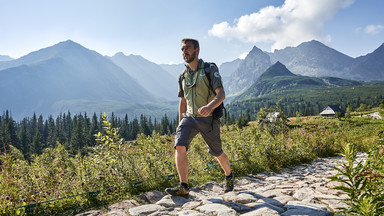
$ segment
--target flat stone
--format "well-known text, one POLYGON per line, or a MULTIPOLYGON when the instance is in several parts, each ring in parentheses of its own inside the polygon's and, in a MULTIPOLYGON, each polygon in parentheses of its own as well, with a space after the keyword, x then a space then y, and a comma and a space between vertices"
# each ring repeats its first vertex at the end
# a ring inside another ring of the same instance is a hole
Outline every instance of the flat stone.
POLYGON ((82 213, 76 214, 76 216, 98 216, 103 214, 104 212, 100 210, 93 210, 91 211, 84 212, 82 213))
POLYGON ((349 208, 351 207, 349 206, 340 200, 323 200, 321 201, 328 205, 331 210, 335 212, 340 210, 340 208, 350 209, 349 208))
POLYGON ((286 177, 278 176, 272 176, 267 178, 266 177, 265 181, 283 181, 287 179, 286 177))
POLYGON ((205 216, 205 214, 203 214, 197 211, 191 210, 184 210, 179 212, 175 215, 184 216, 205 216))
POLYGON ((314 197, 315 190, 306 188, 302 188, 300 189, 294 193, 293 197, 299 200, 309 199, 310 198, 314 197))
POLYGON ((185 203, 182 207, 183 210, 192 210, 198 207, 203 203, 199 201, 193 201, 185 203))
POLYGON ((144 193, 140 196, 138 197, 149 203, 153 204, 161 200, 164 196, 165 195, 161 192, 157 191, 153 191, 149 192, 146 192, 144 193))
POLYGON ((283 204, 277 200, 276 200, 272 198, 263 198, 261 199, 260 199, 256 202, 262 202, 270 204, 276 206, 280 207, 284 207, 284 204, 283 204))
POLYGON ((110 211, 120 210, 124 210, 134 207, 141 205, 135 200, 125 200, 123 201, 122 201, 118 203, 112 205, 108 207, 109 212, 110 211))
POLYGON ((267 207, 267 208, 272 209, 275 211, 279 212, 280 213, 284 212, 284 209, 277 206, 272 205, 264 202, 253 202, 255 203, 250 203, 246 205, 254 209, 257 209, 267 207))
POLYGON ((226 201, 233 202, 244 204, 257 201, 258 200, 254 195, 246 193, 240 193, 238 194, 232 193, 228 194, 224 197, 225 202, 226 201))
POLYGON ((222 204, 207 204, 196 208, 196 209, 201 212, 210 215, 222 215, 235 216, 237 215, 236 211, 222 204))
POLYGON ((155 204, 160 205, 166 207, 180 207, 184 205, 186 203, 192 201, 190 200, 180 196, 174 196, 168 195, 166 196, 165 196, 159 201, 155 204))
POLYGON ((302 212, 308 211, 313 212, 314 215, 332 215, 334 214, 332 212, 328 210, 327 206, 326 206, 322 204, 307 203, 298 201, 289 201, 285 207, 289 210, 295 210, 304 211, 302 212), (315 212, 320 212, 315 214, 314 214, 315 212), (331 212, 332 214, 330 214, 331 212))
POLYGON ((214 197, 206 199, 205 199, 201 202, 204 204, 211 204, 218 203, 222 203, 224 202, 223 198, 219 197, 214 197))
POLYGON ((335 214, 331 212, 319 211, 308 209, 289 209, 289 210, 281 214, 281 216, 332 216, 335 214))
POLYGON ((229 202, 225 202, 222 204, 224 204, 235 210, 237 212, 244 213, 242 212, 247 212, 252 210, 252 208, 246 205, 237 203, 229 202))
POLYGON ((123 211, 115 210, 111 211, 110 211, 103 215, 104 216, 129 216, 128 214, 123 211))
POLYGON ((129 213, 131 216, 135 216, 148 215, 157 211, 166 209, 165 207, 160 205, 154 204, 146 204, 148 205, 144 205, 135 207, 129 209, 129 213))
POLYGON ((267 207, 264 207, 260 208, 256 210, 254 210, 244 214, 241 214, 241 216, 278 216, 280 215, 279 212, 278 212, 273 209, 271 209, 267 207))
POLYGON ((291 196, 285 195, 281 196, 279 196, 272 198, 278 201, 284 205, 286 205, 289 201, 293 201, 296 199, 291 196))

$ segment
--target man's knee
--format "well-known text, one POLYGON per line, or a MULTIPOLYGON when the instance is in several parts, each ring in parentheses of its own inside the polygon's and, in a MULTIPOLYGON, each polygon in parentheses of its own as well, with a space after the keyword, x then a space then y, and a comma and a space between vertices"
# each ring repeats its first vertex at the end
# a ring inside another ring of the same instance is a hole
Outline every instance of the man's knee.
POLYGON ((178 153, 185 153, 187 151, 186 146, 176 146, 175 148, 178 153))

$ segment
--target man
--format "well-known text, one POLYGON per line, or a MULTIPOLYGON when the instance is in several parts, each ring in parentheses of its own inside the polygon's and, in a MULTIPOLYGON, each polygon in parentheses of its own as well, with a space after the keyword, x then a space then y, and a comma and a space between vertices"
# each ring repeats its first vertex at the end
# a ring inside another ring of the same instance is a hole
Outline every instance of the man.
POLYGON ((168 188, 164 191, 171 195, 186 196, 189 194, 188 178, 188 166, 187 152, 189 145, 194 137, 200 132, 203 138, 207 144, 209 149, 209 153, 216 157, 225 173, 225 192, 232 191, 234 186, 234 176, 231 172, 231 169, 228 157, 223 151, 220 136, 220 124, 219 120, 212 117, 213 110, 221 104, 225 98, 225 94, 218 69, 215 64, 210 64, 208 68, 211 84, 205 73, 206 67, 202 59, 198 59, 200 49, 198 40, 186 38, 181 41, 181 49, 185 62, 187 63, 186 68, 179 78, 179 88, 178 97, 180 97, 179 108, 179 124, 176 131, 174 148, 176 149, 175 155, 176 167, 179 177, 180 185, 174 188, 168 188))

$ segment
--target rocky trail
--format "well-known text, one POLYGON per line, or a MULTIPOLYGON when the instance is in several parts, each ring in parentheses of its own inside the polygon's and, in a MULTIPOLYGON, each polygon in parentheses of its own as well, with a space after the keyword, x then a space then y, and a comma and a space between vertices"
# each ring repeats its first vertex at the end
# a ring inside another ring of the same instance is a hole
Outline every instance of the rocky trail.
MULTIPOLYGON (((144 201, 139 203, 135 200, 126 200, 110 206, 107 211, 95 210, 79 214, 76 216, 127 216, 150 215, 154 216, 161 215, 200 216, 207 215, 230 216, 240 215, 247 216, 292 216, 296 215, 321 216, 336 215, 337 208, 342 207, 347 207, 341 200, 347 197, 338 191, 333 189, 338 183, 330 181, 329 177, 338 173, 333 168, 346 159, 342 157, 331 157, 329 158, 320 158, 315 160, 309 164, 304 164, 285 169, 279 172, 267 173, 266 172, 236 179, 235 184, 235 191, 223 194, 223 183, 219 183, 211 182, 199 187, 191 188, 189 199, 167 195, 162 192, 156 191, 144 193, 139 197, 144 201)), ((365 153, 359 153, 357 159, 364 160, 368 157, 365 153)))

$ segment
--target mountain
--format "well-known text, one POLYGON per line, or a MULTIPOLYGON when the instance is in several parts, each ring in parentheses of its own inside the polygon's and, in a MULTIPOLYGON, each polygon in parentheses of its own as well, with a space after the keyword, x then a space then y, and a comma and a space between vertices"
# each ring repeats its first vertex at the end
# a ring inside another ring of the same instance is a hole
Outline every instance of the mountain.
POLYGON ((226 62, 222 63, 219 67, 219 71, 221 75, 222 79, 224 83, 224 86, 227 86, 227 84, 230 80, 231 75, 233 71, 234 71, 238 68, 242 61, 241 59, 237 59, 235 60, 230 62, 226 62))
POLYGON ((364 80, 368 81, 375 80, 384 80, 384 42, 382 45, 373 52, 368 54, 367 55, 356 58, 351 67, 350 72, 351 74, 359 80, 364 80))
POLYGON ((332 76, 336 77, 353 79, 347 69, 353 63, 354 59, 325 45, 317 41, 313 40, 311 41, 302 43, 296 47, 288 47, 284 49, 280 50, 276 50, 272 53, 268 53, 271 58, 271 62, 279 61, 283 64, 291 71, 296 74, 307 76, 312 76, 316 77, 325 76, 332 76))
POLYGON ((185 65, 183 64, 160 64, 159 66, 163 68, 163 69, 169 73, 174 77, 175 77, 177 80, 181 72, 183 72, 185 68, 185 65))
POLYGON ((372 106, 376 106, 381 103, 384 97, 384 81, 370 81, 372 82, 351 80, 334 77, 312 77, 293 74, 289 69, 279 62, 277 62, 270 67, 246 90, 233 99, 226 107, 227 111, 233 115, 238 116, 248 110, 251 116, 256 116, 260 109, 266 107, 275 107, 277 102, 287 116, 304 115, 318 115, 328 104, 335 104, 346 110, 347 105, 357 109, 361 104, 366 104, 372 106))
POLYGON ((343 79, 366 81, 370 81, 375 80, 384 81, 384 44, 373 52, 365 56, 354 58, 348 56, 317 41, 313 40, 311 41, 302 43, 296 47, 290 47, 280 50, 276 50, 272 53, 262 51, 258 48, 254 47, 246 58, 241 63, 237 69, 233 69, 229 81, 225 82, 226 91, 229 96, 234 96, 238 95, 253 84, 265 69, 277 62, 281 62, 293 73, 299 75, 315 77, 337 77, 343 79))
POLYGON ((3 61, 10 61, 14 59, 6 55, 0 55, 0 62, 3 61))
POLYGON ((42 49, 31 53, 19 59, 7 62, 3 62, 0 66, 0 110, 10 110, 15 118, 20 117, 31 116, 34 112, 38 114, 52 114, 69 111, 84 112, 101 112, 116 111, 117 104, 125 103, 123 104, 146 103, 156 101, 156 98, 147 91, 122 69, 116 65, 109 59, 72 41, 68 40, 47 48, 42 49))
POLYGON ((229 96, 243 91, 255 82, 258 77, 271 65, 271 63, 269 55, 265 53, 261 50, 255 46, 253 48, 246 57, 243 61, 241 61, 237 69, 232 73, 229 81, 223 85, 226 91, 229 96))
POLYGON ((141 85, 152 94, 159 98, 170 101, 171 100, 177 100, 177 92, 178 88, 177 79, 158 65, 154 63, 149 61, 142 57, 137 55, 131 55, 127 56, 120 52, 111 57, 112 61, 123 69, 141 85))
POLYGON ((257 79, 255 83, 251 85, 248 89, 234 99, 234 101, 239 100, 245 100, 251 98, 256 98, 261 96, 270 94, 276 92, 289 90, 306 89, 314 89, 328 87, 353 86, 358 86, 363 84, 363 82, 331 77, 313 77, 297 75, 293 74, 286 66, 279 62, 277 62, 271 66, 257 79))

